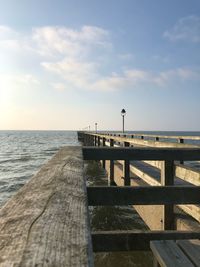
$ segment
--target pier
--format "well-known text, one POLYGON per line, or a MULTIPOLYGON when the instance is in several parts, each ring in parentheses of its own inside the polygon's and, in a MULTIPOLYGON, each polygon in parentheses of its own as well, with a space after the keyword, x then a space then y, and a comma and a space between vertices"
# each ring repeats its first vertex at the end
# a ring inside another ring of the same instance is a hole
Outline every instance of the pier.
MULTIPOLYGON (((200 172, 184 164, 188 161, 200 161, 200 147, 183 142, 192 137, 171 137, 178 142, 167 142, 168 137, 140 135, 100 134, 89 132, 78 132, 78 138, 82 145, 74 147, 70 146, 62 148, 51 160, 42 167, 40 171, 7 202, 0 211, 0 266, 60 266, 93 266, 93 252, 129 251, 136 250, 151 250, 155 258, 155 266, 200 266, 200 230, 199 226, 200 216, 199 206, 200 202, 200 172), (136 210, 148 227, 149 231, 105 231, 91 232, 88 206, 106 206, 110 205, 131 205, 136 210), (84 161, 99 161, 108 174, 108 186, 95 186, 87 187, 84 172, 84 161)), ((195 137, 197 141, 200 137, 195 137)))

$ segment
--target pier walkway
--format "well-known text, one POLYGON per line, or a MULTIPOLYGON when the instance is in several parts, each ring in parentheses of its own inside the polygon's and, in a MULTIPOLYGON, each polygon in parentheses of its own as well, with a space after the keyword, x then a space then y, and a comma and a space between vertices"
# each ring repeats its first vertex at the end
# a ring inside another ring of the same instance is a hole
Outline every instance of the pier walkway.
MULTIPOLYGON (((0 211, 0 267, 10 266, 21 267, 29 266, 33 267, 48 266, 54 267, 71 266, 93 266, 93 252, 129 251, 136 250, 150 250, 155 245, 154 241, 171 240, 195 240, 195 245, 199 246, 200 233, 198 220, 193 218, 196 222, 196 226, 187 227, 183 228, 183 224, 178 224, 175 218, 176 213, 173 206, 189 206, 195 207, 200 204, 200 188, 197 174, 191 175, 192 170, 185 177, 184 181, 190 182, 183 185, 174 183, 174 176, 179 170, 180 166, 175 164, 176 161, 200 161, 200 147, 180 147, 181 143, 176 147, 131 147, 128 138, 118 136, 116 140, 111 136, 91 133, 79 132, 78 137, 84 146, 62 148, 50 161, 43 166, 39 172, 6 203, 0 211), (110 205, 132 205, 149 227, 149 231, 103 231, 91 232, 90 228, 88 206, 107 206, 110 205), (84 161, 101 161, 103 167, 107 170, 109 186, 98 186, 87 187, 84 172, 84 161), (155 165, 160 168, 160 177, 156 180, 152 177, 150 178, 160 183, 152 186, 144 179, 134 176, 131 169, 134 161, 151 161, 151 166, 155 165), (113 147, 118 142, 123 142, 124 147, 113 147), (191 181, 196 181, 192 185, 191 181)), ((158 261, 156 249, 152 249, 154 254, 158 261)))

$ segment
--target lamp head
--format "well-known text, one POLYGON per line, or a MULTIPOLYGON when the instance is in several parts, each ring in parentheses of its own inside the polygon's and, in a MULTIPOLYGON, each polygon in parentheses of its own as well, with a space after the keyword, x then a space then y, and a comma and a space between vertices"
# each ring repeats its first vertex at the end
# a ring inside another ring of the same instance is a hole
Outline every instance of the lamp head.
POLYGON ((126 113, 125 109, 122 109, 121 111, 121 115, 124 116, 126 115, 126 113))

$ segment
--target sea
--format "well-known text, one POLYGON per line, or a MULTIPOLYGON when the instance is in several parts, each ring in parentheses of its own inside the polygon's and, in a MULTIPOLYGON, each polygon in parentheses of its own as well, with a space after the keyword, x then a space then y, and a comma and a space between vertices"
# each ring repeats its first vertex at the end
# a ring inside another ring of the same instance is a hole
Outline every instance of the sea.
MULTIPOLYGON (((61 147, 66 146, 80 145, 77 138, 77 132, 73 131, 0 131, 0 208, 26 183, 28 182, 33 175, 37 173, 41 166, 51 158, 61 147)), ((91 225, 93 230, 120 230, 125 224, 128 229, 145 229, 145 225, 140 219, 136 212, 130 207, 96 207, 90 211, 91 215, 91 225)), ((112 267, 116 266, 120 267, 127 266, 136 266, 140 267, 153 266, 152 255, 148 252, 132 252, 122 253, 97 253, 95 256, 95 267, 108 266, 112 267)), ((92 171, 88 171, 88 184, 99 185, 106 184, 107 180, 105 171, 92 167, 92 171)), ((164 135, 200 136, 200 132, 160 132, 129 131, 130 134, 136 133, 164 135)), ((186 143, 200 145, 200 141, 187 140, 186 143)))
POLYGON ((0 207, 14 194, 39 170, 42 165, 46 162, 63 146, 74 145, 78 145, 77 133, 73 131, 0 131, 0 207))

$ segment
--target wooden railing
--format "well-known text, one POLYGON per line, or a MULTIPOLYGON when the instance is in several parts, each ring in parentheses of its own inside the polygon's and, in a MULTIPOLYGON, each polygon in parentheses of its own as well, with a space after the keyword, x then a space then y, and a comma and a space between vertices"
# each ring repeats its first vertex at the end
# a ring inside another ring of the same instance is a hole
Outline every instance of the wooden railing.
POLYGON ((135 133, 133 134, 111 133, 98 133, 100 134, 113 136, 133 138, 140 139, 148 139, 157 141, 162 140, 174 140, 178 142, 179 143, 184 143, 185 140, 198 141, 200 141, 200 136, 196 136, 178 135, 162 135, 156 134, 158 135, 152 134, 135 133))
MULTIPOLYGON (((167 143, 167 148, 164 148, 163 141, 161 146, 154 147, 154 144, 150 144, 155 148, 146 148, 142 149, 142 157, 135 157, 140 154, 141 148, 135 147, 133 151, 129 148, 120 150, 119 147, 114 153, 114 158, 110 159, 110 167, 109 172, 111 184, 115 184, 114 177, 114 160, 120 161, 123 166, 123 171, 124 185, 130 185, 131 177, 130 173, 134 173, 149 185, 160 186, 174 185, 178 179, 182 180, 187 185, 192 185, 200 186, 200 171, 193 169, 177 162, 190 161, 198 161, 200 158, 200 154, 198 146, 197 147, 182 143, 167 143), (141 160, 145 163, 156 168, 160 173, 160 180, 156 179, 151 175, 135 166, 133 162, 129 164, 131 160, 141 160), (123 151, 127 152, 123 155, 127 158, 120 159, 118 155, 122 155, 123 151), (134 158, 133 159, 129 153, 134 153, 134 158), (123 162, 119 160, 125 160, 123 162)), ((111 134, 107 135, 103 134, 85 133, 79 133, 79 139, 83 141, 85 145, 96 146, 98 147, 103 146, 119 146, 119 145, 127 147, 135 146, 135 140, 125 137, 118 136, 111 134)), ((187 203, 175 203, 185 212, 198 221, 200 221, 200 209, 199 205, 186 205, 187 203)), ((102 156, 106 153, 111 153, 109 149, 104 148, 102 152, 99 148, 97 153, 95 148, 91 148, 94 153, 94 159, 97 159, 97 154, 102 153, 100 156, 102 161, 103 167, 105 167, 105 161, 107 159, 102 156)), ((140 140, 140 144, 146 147, 146 142, 150 141, 140 140)), ((164 219, 162 224, 167 224, 164 219)), ((167 225, 163 228, 169 228, 167 225)), ((88 151, 86 147, 84 151, 88 151)), ((91 150, 89 155, 92 155, 91 150)))

